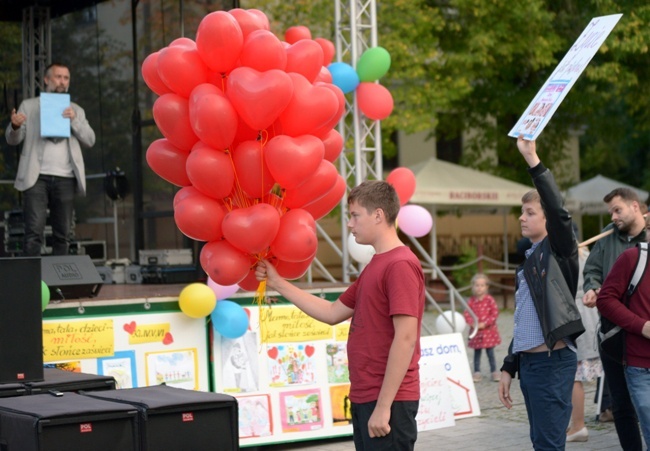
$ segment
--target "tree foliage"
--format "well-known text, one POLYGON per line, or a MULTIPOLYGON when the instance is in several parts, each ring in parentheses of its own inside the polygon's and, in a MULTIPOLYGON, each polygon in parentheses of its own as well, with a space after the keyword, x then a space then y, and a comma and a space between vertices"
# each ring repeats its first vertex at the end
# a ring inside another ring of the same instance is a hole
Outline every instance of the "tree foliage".
MULTIPOLYGON (((563 144, 571 133, 581 133, 581 176, 586 179, 599 173, 641 187, 649 188, 648 167, 650 112, 648 48, 650 41, 650 5, 640 0, 524 0, 514 3, 503 0, 377 0, 379 44, 391 52, 392 68, 381 82, 390 89, 395 101, 394 113, 381 124, 386 137, 396 130, 411 132, 435 130, 437 134, 452 138, 468 130, 473 131, 464 141, 463 162, 514 180, 529 182, 512 139, 506 135, 571 45, 594 17, 622 13, 622 18, 558 110, 540 137, 539 148, 548 166, 562 166, 566 158, 563 144), (496 151, 498 164, 479 158, 487 149, 496 151), (454 120, 439 120, 449 114, 454 120)), ((334 5, 330 0, 295 0, 291 2, 268 0, 242 1, 242 8, 258 8, 272 17, 273 31, 280 36, 291 25, 305 25, 318 35, 334 39, 334 5)))

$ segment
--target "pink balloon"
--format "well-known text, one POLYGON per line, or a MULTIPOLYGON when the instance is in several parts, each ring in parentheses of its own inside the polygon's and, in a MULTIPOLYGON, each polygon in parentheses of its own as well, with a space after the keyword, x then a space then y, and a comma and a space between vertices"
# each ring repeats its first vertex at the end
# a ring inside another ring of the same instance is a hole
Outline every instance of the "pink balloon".
POLYGON ((320 45, 316 42, 312 40, 303 39, 289 46, 286 50, 286 72, 298 73, 302 75, 311 83, 315 80, 323 66, 323 51, 320 45))
POLYGON ((398 167, 390 172, 385 181, 394 186, 400 200, 400 205, 405 205, 410 199, 414 193, 416 188, 416 181, 415 176, 410 169, 403 167, 398 167))
POLYGON ((171 93, 163 95, 156 100, 153 106, 153 114, 154 120, 162 134, 166 138, 176 147, 180 149, 189 151, 199 139, 194 132, 191 126, 190 122, 188 100, 178 94, 171 93))
POLYGON ((394 106, 394 102, 390 91, 380 84, 369 82, 361 82, 356 89, 358 105, 362 113, 370 119, 375 120, 382 120, 388 117, 392 112, 394 106))
POLYGON ((222 199, 227 196, 232 192, 235 181, 235 175, 230 156, 223 151, 214 149, 200 142, 195 145, 186 162, 186 170, 189 178, 195 188, 205 195, 215 199, 222 199))
POLYGON ((397 221, 398 226, 405 234, 415 237, 422 237, 426 235, 431 231, 433 223, 433 219, 429 211, 419 205, 410 204, 402 206, 398 214, 397 221))
POLYGON ((160 139, 151 143, 146 153, 146 160, 150 168, 159 176, 165 180, 177 186, 187 186, 191 184, 185 169, 186 162, 189 155, 188 151, 177 148, 168 139, 160 139))
POLYGON ((236 284, 225 286, 219 284, 215 282, 210 278, 208 276, 207 284, 213 291, 215 293, 217 300, 226 299, 234 294, 239 290, 239 286, 236 284))
POLYGON ((304 135, 293 138, 289 136, 281 135, 270 140, 267 144, 264 154, 264 160, 271 174, 277 183, 285 189, 289 189, 294 188, 314 174, 323 159, 324 153, 324 146, 322 141, 311 135, 304 135))
POLYGON ((235 17, 227 12, 223 11, 215 11, 205 16, 201 21, 198 28, 196 36, 196 43, 198 52, 205 63, 211 70, 221 73, 226 73, 232 70, 235 66, 239 58, 243 45, 243 33, 235 17))
POLYGON ((287 54, 280 40, 271 32, 267 30, 255 30, 245 39, 243 49, 240 58, 242 66, 246 66, 261 72, 273 69, 285 70, 287 63, 287 54))
POLYGON ((227 89, 226 93, 242 120, 254 130, 261 130, 266 128, 274 122, 285 109, 291 100, 294 89, 290 76, 281 70, 270 70, 262 73, 247 67, 239 67, 231 72, 227 82, 227 89))
POLYGON ((150 89, 159 96, 167 93, 171 93, 172 91, 162 80, 158 72, 157 62, 160 52, 153 52, 144 59, 142 66, 142 75, 145 82, 150 89))
POLYGON ((206 144, 216 149, 225 149, 231 145, 236 135, 238 124, 238 114, 226 96, 215 85, 204 83, 194 88, 190 94, 189 103, 189 111, 190 125, 197 136, 206 144))

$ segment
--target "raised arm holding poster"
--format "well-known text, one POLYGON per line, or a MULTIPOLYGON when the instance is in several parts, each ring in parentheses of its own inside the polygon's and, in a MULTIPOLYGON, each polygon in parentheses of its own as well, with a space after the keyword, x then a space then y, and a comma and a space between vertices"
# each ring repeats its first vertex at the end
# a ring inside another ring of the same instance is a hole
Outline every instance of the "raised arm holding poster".
POLYGON ((522 134, 526 140, 534 140, 538 137, 576 81, 619 20, 623 14, 604 16, 594 18, 585 29, 547 80, 508 135, 515 138, 522 134))

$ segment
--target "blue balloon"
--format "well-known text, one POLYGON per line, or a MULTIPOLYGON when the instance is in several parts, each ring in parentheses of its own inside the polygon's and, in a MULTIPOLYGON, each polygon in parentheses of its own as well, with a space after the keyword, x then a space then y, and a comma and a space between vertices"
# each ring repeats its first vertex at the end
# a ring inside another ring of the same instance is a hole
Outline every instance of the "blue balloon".
POLYGON ((226 300, 218 300, 215 308, 211 314, 212 323, 215 330, 224 337, 234 339, 243 336, 246 332, 249 326, 249 318, 245 310, 238 304, 232 301, 226 300))
POLYGON ((337 62, 329 65, 328 69, 332 76, 332 83, 341 89, 346 94, 355 90, 360 82, 358 75, 353 67, 346 63, 337 62))

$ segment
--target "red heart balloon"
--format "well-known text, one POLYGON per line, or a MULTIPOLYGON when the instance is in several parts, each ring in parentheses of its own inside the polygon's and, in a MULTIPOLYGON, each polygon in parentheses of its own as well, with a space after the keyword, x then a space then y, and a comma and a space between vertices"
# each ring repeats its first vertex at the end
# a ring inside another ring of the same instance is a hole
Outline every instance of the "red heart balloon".
POLYGON ((207 82, 208 78, 208 69, 195 48, 190 50, 185 46, 178 45, 176 46, 170 46, 161 50, 157 62, 158 71, 160 78, 171 90, 184 97, 188 97, 194 88, 198 85, 207 82))
POLYGON ((293 280, 301 278, 305 274, 309 268, 315 257, 315 254, 314 256, 303 261, 299 262, 289 262, 276 259, 272 262, 279 275, 288 280, 293 280))
POLYGON ((280 70, 270 70, 262 73, 247 67, 240 67, 233 70, 228 78, 226 93, 242 120, 255 130, 262 130, 272 124, 279 116, 291 100, 293 91, 293 84, 289 75, 280 70))
POLYGON ((305 180, 295 188, 291 189, 287 189, 283 197, 284 200, 283 205, 288 208, 298 208, 306 204, 316 200, 326 194, 336 183, 338 172, 336 168, 330 161, 322 160, 319 166, 310 178, 305 180))
POLYGON ((217 199, 221 199, 229 195, 234 187, 235 175, 230 157, 223 151, 211 148, 200 142, 195 145, 186 162, 186 172, 193 186, 205 195, 217 199))
POLYGON ((286 49, 286 73, 294 72, 301 74, 311 83, 315 80, 323 66, 323 50, 319 44, 312 40, 300 40, 286 49))
POLYGON ((198 86, 192 90, 189 100, 189 115, 191 127, 197 136, 206 144, 216 149, 225 149, 231 145, 236 135, 238 124, 238 114, 230 102, 220 89, 211 84, 206 83, 198 86))
POLYGON ((255 9, 249 9, 247 10, 239 8, 235 8, 228 11, 237 21, 242 31, 245 40, 249 34, 257 30, 270 30, 270 24, 267 17, 262 11, 255 9))
POLYGON ((223 221, 222 227, 225 238, 235 247, 250 254, 257 254, 267 249, 275 237, 280 226, 280 216, 278 210, 268 204, 261 203, 248 207, 234 210, 227 214, 223 221))
POLYGON ((271 190, 275 183, 275 181, 269 170, 267 165, 264 161, 262 145, 258 140, 252 141, 245 141, 238 145, 233 154, 233 162, 237 176, 237 180, 241 189, 250 197, 260 199, 271 190))
POLYGON ((185 170, 186 161, 189 155, 188 151, 177 148, 168 139, 160 139, 151 143, 146 153, 146 160, 150 168, 158 175, 165 180, 177 186, 187 186, 192 184, 185 170))
POLYGON ((324 66, 320 69, 319 73, 314 81, 314 83, 319 82, 332 83, 333 79, 332 75, 328 69, 324 66))
POLYGON ((346 104, 345 96, 342 90, 337 86, 331 83, 317 82, 314 86, 328 89, 334 93, 337 99, 337 103, 338 107, 335 114, 323 126, 316 130, 314 130, 312 134, 321 138, 325 137, 338 123, 343 115, 345 114, 346 104))
POLYGON ((302 209, 308 211, 316 221, 327 215, 341 200, 347 188, 347 186, 344 178, 339 175, 335 185, 330 191, 320 198, 310 203, 303 206, 302 209))
POLYGON ((255 30, 245 40, 240 59, 242 66, 246 66, 261 72, 273 69, 285 70, 287 63, 287 54, 280 40, 271 32, 267 30, 255 30))
POLYGON ((322 140, 310 135, 305 135, 293 138, 289 136, 281 135, 275 137, 268 142, 264 154, 264 159, 272 176, 283 188, 288 189, 294 188, 301 183, 315 172, 323 158, 324 154, 324 146, 322 140))
POLYGON ((332 61, 335 54, 335 46, 333 42, 327 39, 323 38, 315 38, 314 41, 320 45, 323 51, 323 66, 328 66, 332 61))
POLYGON ((318 238, 316 232, 316 225, 314 219, 307 211, 300 209, 292 209, 282 216, 279 229, 275 238, 271 244, 270 250, 278 259, 289 262, 301 262, 308 259, 313 258, 316 254, 318 243, 318 238))
POLYGON ((201 21, 197 30, 196 39, 196 43, 199 54, 207 66, 212 70, 219 73, 226 73, 232 70, 237 63, 243 46, 243 33, 236 19, 230 13, 223 11, 215 11, 205 16, 201 21))
POLYGON ((311 32, 308 27, 300 25, 298 26, 293 26, 287 29, 285 33, 285 41, 290 44, 293 44, 301 40, 306 39, 311 39, 311 32))
POLYGON ((154 102, 153 109, 153 116, 156 123, 163 136, 169 140, 173 145, 183 150, 189 151, 199 139, 194 132, 190 124, 188 100, 178 94, 170 93, 161 96, 154 102))
POLYGON ((293 95, 285 109, 279 116, 279 122, 283 133, 290 136, 298 136, 306 134, 310 134, 329 123, 337 113, 339 106, 338 99, 332 90, 326 87, 320 86, 313 86, 304 76, 294 73, 289 74, 293 83, 293 95))
POLYGON ((143 62, 141 71, 144 81, 151 90, 159 96, 167 93, 171 93, 172 91, 162 80, 159 75, 158 70, 157 63, 159 55, 159 52, 154 52, 147 56, 143 62))
POLYGON ((342 135, 335 129, 331 129, 325 136, 322 140, 325 148, 325 152, 324 159, 333 163, 339 156, 343 149, 344 144, 342 135))
POLYGON ((206 196, 191 187, 185 187, 179 191, 175 197, 174 208, 174 217, 176 225, 183 234, 192 239, 206 242, 219 240, 223 238, 222 222, 228 211, 221 202, 206 196), (194 189, 194 193, 179 195, 180 191, 194 189))
POLYGON ((203 246, 200 256, 201 266, 208 276, 215 282, 224 286, 233 285, 239 283, 248 273, 250 269, 250 261, 249 257, 223 239, 222 241, 212 241, 203 246))
POLYGON ((359 108, 364 115, 373 120, 382 120, 386 118, 392 113, 394 106, 394 101, 389 90, 380 84, 369 82, 361 82, 357 88, 357 99, 359 108))

